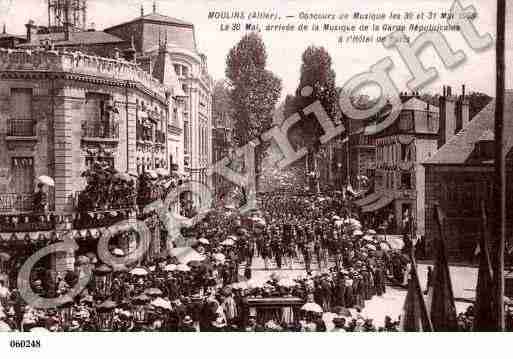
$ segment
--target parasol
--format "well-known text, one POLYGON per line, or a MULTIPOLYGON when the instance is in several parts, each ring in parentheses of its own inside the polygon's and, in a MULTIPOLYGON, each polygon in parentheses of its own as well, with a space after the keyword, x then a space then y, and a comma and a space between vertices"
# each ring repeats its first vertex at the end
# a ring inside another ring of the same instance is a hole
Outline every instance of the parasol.
POLYGON ((322 307, 315 303, 312 302, 304 304, 301 308, 301 310, 309 312, 319 313, 323 313, 323 311, 322 307))
POLYGON ((221 245, 228 246, 233 246, 235 244, 234 240, 228 237, 227 239, 220 243, 221 245))
POLYGON ((224 262, 226 258, 224 254, 220 253, 215 253, 213 256, 214 259, 220 262, 224 262))
POLYGON ((43 176, 39 176, 37 179, 39 182, 48 186, 53 187, 55 186, 55 182, 54 181, 51 177, 44 175, 43 176))
POLYGON ((118 172, 114 174, 113 178, 116 179, 121 180, 127 182, 132 181, 133 179, 131 175, 127 173, 118 172))
POLYGON ((211 243, 207 240, 209 239, 204 238, 200 238, 198 241, 199 243, 207 245, 211 243))
POLYGON ((133 269, 130 272, 130 274, 137 276, 145 276, 149 273, 148 272, 147 270, 143 268, 138 267, 133 269))
POLYGON ((177 267, 175 264, 169 264, 164 267, 164 271, 168 272, 175 271, 177 267))
POLYGON ((164 177, 169 176, 169 171, 164 168, 158 168, 154 171, 158 174, 157 175, 164 177))
POLYGON ((183 264, 187 263, 191 261, 201 261, 205 260, 205 256, 202 255, 194 249, 190 247, 176 247, 169 250, 171 256, 176 258, 177 259, 179 263, 183 263, 183 264))
POLYGON ((381 242, 379 245, 382 250, 386 251, 391 250, 391 249, 390 245, 386 242, 381 242))
POLYGON ((370 229, 365 232, 369 235, 375 235, 378 233, 375 231, 376 230, 370 229))
POLYGON ((401 237, 402 236, 387 236, 385 239, 385 240, 390 247, 392 249, 396 250, 400 250, 404 247, 404 243, 401 237))
POLYGON ((365 246, 370 250, 376 251, 376 247, 374 245, 368 244, 365 246))
POLYGON ((124 252, 120 249, 119 248, 115 248, 112 253, 114 254, 112 255, 120 256, 124 256, 124 252))
POLYGON ((338 221, 342 219, 338 216, 336 215, 331 218, 335 221, 338 221))
POLYGON ((152 170, 147 170, 146 172, 150 177, 154 179, 158 178, 158 175, 156 171, 152 170))
POLYGON ((364 241, 373 242, 374 240, 374 238, 373 237, 368 235, 364 235, 362 238, 364 241))
POLYGON ((151 297, 157 297, 162 295, 164 293, 158 288, 153 288, 155 287, 147 289, 143 292, 147 295, 151 297))
POLYGON ((184 264, 179 264, 176 269, 181 272, 186 272, 190 271, 190 267, 188 265, 184 264))
POLYGON ((363 234, 364 233, 360 230, 356 230, 353 232, 353 236, 362 236, 363 234))
POLYGON ((0 261, 9 261, 11 257, 8 253, 2 252, 0 252, 0 261))
POLYGON ((171 304, 169 301, 162 298, 156 298, 150 303, 153 307, 160 308, 168 310, 171 310, 172 308, 171 304))
POLYGON ((47 333, 51 332, 47 329, 43 327, 35 327, 29 330, 31 331, 29 332, 34 333, 47 333))

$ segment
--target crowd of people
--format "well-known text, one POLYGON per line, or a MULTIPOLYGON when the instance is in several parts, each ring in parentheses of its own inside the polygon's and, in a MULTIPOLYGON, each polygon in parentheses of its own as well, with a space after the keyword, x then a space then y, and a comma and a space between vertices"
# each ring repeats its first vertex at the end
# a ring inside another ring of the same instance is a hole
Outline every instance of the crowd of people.
POLYGON ((23 301, 19 290, 0 279, 0 329, 22 331, 293 331, 334 331, 399 331, 399 321, 388 316, 378 329, 371 318, 364 316, 366 302, 376 296, 382 296, 387 290, 386 282, 395 279, 402 283, 408 270, 408 257, 369 228, 364 228, 340 199, 275 193, 260 196, 258 210, 242 215, 233 209, 221 208, 210 211, 202 221, 181 232, 188 246, 171 249, 154 259, 139 261, 123 268, 113 268, 99 262, 97 255, 92 252, 76 258, 74 271, 59 275, 52 289, 43 278, 32 277, 31 288, 42 297, 65 295, 90 268, 95 273, 85 289, 69 302, 52 309, 40 310, 23 301), (278 313, 264 315, 247 303, 272 298, 284 303, 278 313), (270 275, 268 281, 260 282, 253 277, 252 268, 261 264, 270 275), (299 269, 301 275, 280 277, 281 269, 299 269), (286 305, 288 299, 297 299, 294 305, 286 305))

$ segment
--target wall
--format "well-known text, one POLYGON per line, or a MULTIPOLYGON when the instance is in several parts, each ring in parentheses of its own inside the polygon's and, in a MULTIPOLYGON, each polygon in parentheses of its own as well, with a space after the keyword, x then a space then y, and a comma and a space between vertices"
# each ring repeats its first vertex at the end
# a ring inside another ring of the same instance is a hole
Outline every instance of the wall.
POLYGON ((428 139, 421 139, 417 138, 415 141, 416 147, 415 181, 416 195, 416 206, 417 234, 422 236, 425 235, 425 196, 426 190, 425 169, 422 164, 432 155, 437 151, 437 139, 430 140, 428 139))

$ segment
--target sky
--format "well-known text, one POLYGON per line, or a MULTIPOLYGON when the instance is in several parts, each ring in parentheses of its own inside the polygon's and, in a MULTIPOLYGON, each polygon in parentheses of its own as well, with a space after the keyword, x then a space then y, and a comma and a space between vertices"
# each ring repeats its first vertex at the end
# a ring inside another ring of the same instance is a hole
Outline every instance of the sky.
MULTIPOLYGON (((220 24, 225 23, 231 24, 246 21, 230 20, 208 20, 208 11, 264 11, 277 12, 282 18, 279 23, 313 23, 297 19, 300 12, 316 13, 351 14, 355 11, 381 13, 412 11, 438 11, 451 9, 452 1, 444 0, 425 0, 421 1, 403 0, 388 1, 368 0, 323 0, 313 4, 308 0, 280 1, 262 0, 256 1, 234 0, 159 0, 157 4, 157 11, 162 14, 188 21, 195 25, 196 39, 199 50, 207 55, 209 71, 215 80, 224 78, 226 55, 245 32, 220 31, 220 24)), ((338 33, 326 32, 261 32, 268 55, 267 67, 283 80, 282 98, 289 93, 294 93, 298 85, 302 53, 310 45, 323 46, 331 54, 337 85, 342 86, 353 76, 369 70, 371 66, 386 57, 390 57, 394 65, 389 73, 400 91, 408 91, 406 84, 411 76, 403 61, 395 49, 386 49, 381 43, 362 44, 338 43, 338 33)), ((445 69, 443 64, 432 48, 427 47, 420 56, 426 67, 434 66, 439 72, 438 79, 419 91, 423 92, 440 93, 443 85, 453 86, 453 93, 459 93, 463 83, 469 91, 481 91, 493 96, 495 92, 495 51, 493 46, 483 52, 476 52, 469 47, 459 32, 447 33, 448 44, 455 50, 462 50, 467 58, 463 64, 451 70, 445 69)), ((94 22, 98 30, 139 17, 142 4, 147 14, 152 11, 153 0, 88 0, 88 23, 94 22)), ((0 23, 6 23, 8 33, 25 34, 24 24, 30 19, 41 25, 47 25, 47 0, 0 0, 0 23)), ((495 0, 460 0, 463 7, 474 5, 479 16, 474 23, 480 34, 490 33, 495 39, 495 0)), ((513 41, 508 41, 507 58, 513 57, 513 41)), ((513 8, 508 14, 508 27, 513 31, 513 8)), ((506 87, 513 88, 513 77, 508 71, 506 87)), ((330 21, 334 24, 362 24, 351 21, 330 21)), ((382 21, 377 23, 399 24, 402 22, 382 21)), ((406 32, 413 40, 418 34, 406 32)), ((260 24, 269 23, 261 19, 260 24)), ((366 89, 372 94, 372 89, 366 89)))

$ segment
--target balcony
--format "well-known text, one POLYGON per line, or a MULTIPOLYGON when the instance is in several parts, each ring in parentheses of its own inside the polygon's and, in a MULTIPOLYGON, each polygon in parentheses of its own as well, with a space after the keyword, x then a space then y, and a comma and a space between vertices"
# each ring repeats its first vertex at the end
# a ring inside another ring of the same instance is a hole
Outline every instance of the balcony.
POLYGON ((7 138, 11 140, 37 140, 36 133, 35 121, 32 119, 8 119, 7 124, 7 138))
POLYGON ((17 193, 2 193, 0 196, 0 213, 26 212, 31 211, 33 206, 32 199, 32 193, 15 194, 17 193))
POLYGON ((113 123, 96 121, 86 121, 82 123, 82 140, 90 142, 119 142, 119 126, 117 123, 113 123))

